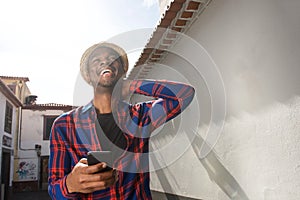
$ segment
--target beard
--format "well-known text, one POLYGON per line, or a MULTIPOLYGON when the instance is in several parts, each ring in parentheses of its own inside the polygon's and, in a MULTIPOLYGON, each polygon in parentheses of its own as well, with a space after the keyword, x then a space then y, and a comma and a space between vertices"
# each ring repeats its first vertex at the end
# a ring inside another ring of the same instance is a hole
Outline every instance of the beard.
POLYGON ((111 79, 109 80, 104 80, 102 81, 100 80, 97 85, 99 88, 99 86, 102 87, 108 88, 112 88, 116 85, 117 81, 117 79, 111 79))
POLYGON ((96 83, 96 87, 112 88, 114 88, 118 81, 121 77, 116 75, 110 78, 103 78, 99 77, 98 81, 96 83))

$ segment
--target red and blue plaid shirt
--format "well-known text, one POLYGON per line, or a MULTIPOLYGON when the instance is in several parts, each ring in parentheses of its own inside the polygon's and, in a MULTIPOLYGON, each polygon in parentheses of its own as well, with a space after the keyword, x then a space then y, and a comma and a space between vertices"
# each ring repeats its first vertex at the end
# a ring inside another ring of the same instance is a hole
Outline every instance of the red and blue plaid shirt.
POLYGON ((149 163, 148 156, 149 149, 148 148, 150 133, 156 128, 180 114, 192 101, 194 94, 194 88, 189 85, 176 82, 144 80, 133 80, 130 86, 130 92, 150 96, 156 98, 155 100, 134 104, 130 104, 123 102, 118 103, 116 120, 127 141, 127 148, 125 152, 114 164, 119 172, 119 178, 114 186, 88 194, 78 193, 69 193, 66 186, 66 177, 81 158, 87 157, 87 151, 101 150, 101 146, 96 131, 97 116, 95 108, 91 102, 85 106, 77 108, 67 113, 63 114, 55 120, 52 129, 50 139, 49 178, 49 186, 48 190, 52 199, 103 199, 112 200, 117 199, 144 200, 151 199, 149 172, 148 167, 149 163))

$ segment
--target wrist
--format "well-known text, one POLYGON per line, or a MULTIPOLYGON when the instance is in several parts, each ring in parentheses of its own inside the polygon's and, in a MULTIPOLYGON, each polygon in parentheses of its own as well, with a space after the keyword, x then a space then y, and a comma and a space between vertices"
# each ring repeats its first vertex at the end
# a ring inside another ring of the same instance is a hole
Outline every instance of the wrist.
POLYGON ((73 189, 71 184, 72 182, 70 179, 71 174, 68 174, 66 177, 66 191, 67 189, 68 193, 71 193, 75 192, 73 189))

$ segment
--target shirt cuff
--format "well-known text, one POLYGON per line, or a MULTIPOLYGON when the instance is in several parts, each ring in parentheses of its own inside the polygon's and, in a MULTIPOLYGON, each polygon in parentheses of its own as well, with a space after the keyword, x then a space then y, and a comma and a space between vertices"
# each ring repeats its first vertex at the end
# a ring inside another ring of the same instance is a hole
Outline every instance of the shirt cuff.
POLYGON ((68 189, 67 188, 66 181, 67 175, 62 179, 61 186, 62 195, 67 198, 73 198, 78 197, 78 193, 74 192, 75 193, 69 193, 68 189))

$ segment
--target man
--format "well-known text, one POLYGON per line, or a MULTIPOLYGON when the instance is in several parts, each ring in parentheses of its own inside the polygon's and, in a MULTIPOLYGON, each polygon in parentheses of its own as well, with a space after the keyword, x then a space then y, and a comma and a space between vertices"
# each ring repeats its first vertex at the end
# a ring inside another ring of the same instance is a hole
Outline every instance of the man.
POLYGON ((94 89, 94 98, 89 104, 75 109, 58 117, 53 124, 50 139, 49 178, 49 194, 54 199, 139 199, 143 200, 151 199, 149 183, 148 156, 148 146, 150 134, 156 128, 180 114, 192 101, 194 94, 194 89, 190 85, 175 82, 147 80, 123 80, 122 77, 126 74, 128 67, 128 60, 125 51, 120 47, 112 43, 102 42, 92 46, 86 50, 81 59, 80 67, 82 76, 94 89), (88 151, 107 150, 114 152, 114 161, 111 170, 101 171, 109 165, 103 162, 88 166, 86 158, 88 151), (155 100, 133 104, 129 104, 122 99, 123 95, 132 93, 154 97, 155 100))

